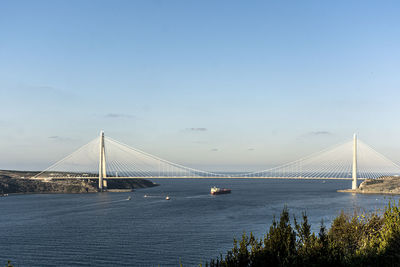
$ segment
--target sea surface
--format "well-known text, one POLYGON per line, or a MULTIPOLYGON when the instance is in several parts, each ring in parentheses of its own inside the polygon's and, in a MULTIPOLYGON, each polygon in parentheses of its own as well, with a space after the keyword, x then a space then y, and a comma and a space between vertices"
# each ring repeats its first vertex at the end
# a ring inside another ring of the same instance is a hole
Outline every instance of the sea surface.
POLYGON ((337 189, 345 189, 351 187, 351 181, 327 180, 231 179, 152 179, 161 186, 151 188, 141 189, 128 193, 56 194, 40 194, 12 195, 0 198, 0 265, 5 265, 9 259, 16 266, 179 266, 180 261, 184 266, 197 266, 233 247, 233 237, 240 237, 244 231, 253 233, 258 237, 262 237, 271 224, 274 216, 278 217, 284 206, 287 206, 291 214, 300 217, 302 212, 306 212, 312 225, 312 229, 317 232, 322 219, 328 227, 333 218, 339 214, 341 210, 351 213, 355 210, 360 211, 379 211, 391 200, 398 201, 399 197, 392 197, 380 195, 358 195, 336 192, 337 189), (209 195, 210 187, 215 186, 233 189, 231 194, 213 196, 209 195), (164 200, 167 195, 172 199, 164 200))

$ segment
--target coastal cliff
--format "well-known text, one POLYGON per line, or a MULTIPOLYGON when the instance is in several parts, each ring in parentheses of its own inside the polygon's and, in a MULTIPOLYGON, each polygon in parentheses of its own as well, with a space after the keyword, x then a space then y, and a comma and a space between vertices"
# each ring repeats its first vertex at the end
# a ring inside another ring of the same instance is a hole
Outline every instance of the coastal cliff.
MULTIPOLYGON (((90 180, 55 180, 49 181, 33 180, 28 178, 36 174, 36 172, 12 171, 0 170, 0 195, 15 193, 83 193, 98 192, 98 182, 96 179, 90 180)), ((116 179, 112 180, 108 180, 108 188, 111 190, 132 190, 138 188, 152 187, 158 185, 146 179, 132 179, 128 180, 116 179)))
POLYGON ((353 193, 374 194, 400 194, 400 177, 398 176, 384 176, 377 179, 367 179, 362 182, 358 188, 354 190, 350 189, 346 190, 338 190, 338 192, 349 192, 353 193))

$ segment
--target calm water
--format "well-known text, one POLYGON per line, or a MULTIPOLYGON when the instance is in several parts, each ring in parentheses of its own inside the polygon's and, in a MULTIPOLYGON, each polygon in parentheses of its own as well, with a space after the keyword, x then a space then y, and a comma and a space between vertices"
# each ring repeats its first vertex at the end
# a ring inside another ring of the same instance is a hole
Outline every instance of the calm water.
POLYGON ((355 195, 335 192, 339 189, 349 188, 352 181, 322 181, 266 180, 206 179, 202 180, 178 179, 162 180, 153 179, 161 186, 138 190, 132 193, 60 194, 16 195, 0 198, 0 265, 4 265, 9 258, 17 266, 110 266, 114 264, 125 266, 179 266, 179 259, 186 266, 194 266, 231 249, 233 237, 251 231, 257 236, 261 237, 270 224, 274 215, 278 216, 286 203, 293 214, 300 216, 302 211, 306 211, 316 232, 322 219, 328 224, 342 209, 351 213, 354 209, 372 211, 382 208, 392 198, 376 195, 355 195), (208 195, 212 185, 232 188, 232 194, 215 196, 208 195), (164 199, 167 194, 172 198, 169 202, 164 199), (133 197, 131 201, 125 200, 129 196, 133 197))

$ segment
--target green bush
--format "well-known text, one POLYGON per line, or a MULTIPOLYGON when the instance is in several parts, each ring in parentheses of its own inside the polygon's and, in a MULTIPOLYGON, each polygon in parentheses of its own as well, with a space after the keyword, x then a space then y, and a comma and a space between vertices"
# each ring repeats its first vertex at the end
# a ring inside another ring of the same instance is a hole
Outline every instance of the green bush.
POLYGON ((226 255, 210 261, 206 266, 214 267, 275 266, 322 266, 326 267, 333 266, 400 266, 400 211, 399 205, 388 203, 382 216, 376 213, 366 214, 356 214, 350 215, 343 212, 334 219, 329 230, 322 223, 318 234, 312 233, 306 214, 302 214, 302 219, 300 223, 294 218, 294 226, 291 225, 289 213, 286 206, 280 216, 279 222, 274 219, 268 231, 263 238, 257 239, 252 233, 248 236, 244 233, 239 241, 234 239, 233 247, 226 255))

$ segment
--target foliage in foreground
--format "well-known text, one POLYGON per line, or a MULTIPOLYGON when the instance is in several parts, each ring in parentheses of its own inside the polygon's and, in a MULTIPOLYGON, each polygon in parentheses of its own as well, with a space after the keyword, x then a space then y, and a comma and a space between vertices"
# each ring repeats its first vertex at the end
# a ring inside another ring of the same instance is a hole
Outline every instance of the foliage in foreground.
POLYGON ((342 212, 339 216, 335 218, 329 230, 321 223, 319 234, 311 233, 311 227, 304 212, 300 223, 295 219, 292 227, 288 210, 285 206, 281 214, 279 222, 274 219, 270 229, 262 239, 255 238, 251 232, 249 237, 244 233, 240 241, 235 239, 233 249, 227 252, 224 258, 221 254, 220 258, 211 260, 206 266, 214 267, 271 266, 394 266, 400 266, 400 200, 398 205, 389 203, 385 208, 383 215, 373 214, 349 215, 342 212))

